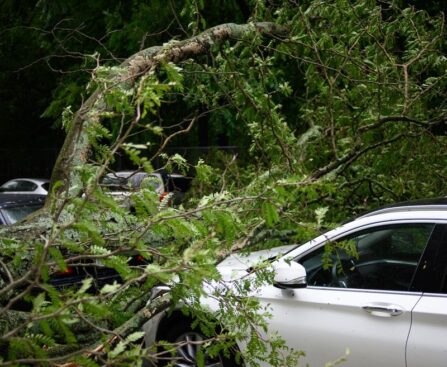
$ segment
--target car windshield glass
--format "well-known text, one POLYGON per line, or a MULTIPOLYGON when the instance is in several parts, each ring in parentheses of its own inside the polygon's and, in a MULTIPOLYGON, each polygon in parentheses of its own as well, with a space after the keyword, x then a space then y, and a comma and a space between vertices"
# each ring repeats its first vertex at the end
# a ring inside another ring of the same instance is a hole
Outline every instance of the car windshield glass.
POLYGON ((142 180, 140 184, 141 188, 156 190, 163 185, 161 181, 158 177, 150 175, 149 175, 142 180))
POLYGON ((12 224, 24 218, 33 212, 37 210, 43 206, 41 205, 30 205, 26 206, 22 206, 18 207, 6 208, 2 209, 3 216, 5 217, 8 223, 12 224))
POLYGON ((129 185, 128 178, 124 177, 112 176, 105 176, 102 180, 101 185, 106 187, 111 191, 118 191, 129 190, 130 186, 129 185))
POLYGON ((110 191, 120 191, 137 190, 141 187, 147 188, 155 190, 162 186, 162 182, 157 176, 151 175, 148 176, 146 173, 137 173, 131 175, 127 177, 118 176, 114 175, 108 175, 103 178, 101 182, 101 186, 105 187, 110 191))

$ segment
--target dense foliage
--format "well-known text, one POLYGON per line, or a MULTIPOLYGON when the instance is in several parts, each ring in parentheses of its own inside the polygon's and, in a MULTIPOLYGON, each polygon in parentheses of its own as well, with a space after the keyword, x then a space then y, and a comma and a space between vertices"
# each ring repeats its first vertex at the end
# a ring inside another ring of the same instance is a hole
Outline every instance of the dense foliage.
MULTIPOLYGON (((50 364, 73 362, 83 365, 130 364, 155 351, 140 349, 141 324, 148 316, 145 307, 151 288, 158 283, 172 284, 172 305, 180 301, 190 306, 185 311, 198 318, 203 332, 221 342, 215 347, 232 353, 234 338, 247 340, 244 359, 255 364, 254 356, 278 366, 294 365, 296 354, 288 354, 280 338, 273 334, 266 344, 258 331, 264 328, 268 310, 262 310, 246 295, 261 282, 271 281, 270 269, 260 269, 258 279, 247 278, 234 285, 240 294, 221 282, 215 264, 234 250, 260 248, 301 241, 361 211, 397 200, 444 195, 446 171, 446 49, 443 17, 390 2, 336 0, 303 2, 250 2, 252 23, 244 26, 227 25, 215 32, 221 39, 200 38, 201 42, 172 40, 159 48, 151 48, 122 63, 115 60, 103 64, 103 58, 95 54, 91 78, 85 89, 77 84, 72 105, 67 105, 69 84, 60 85, 59 94, 45 112, 49 116, 59 113, 68 138, 53 176, 53 193, 45 210, 25 223, 0 233, 2 253, 1 325, 1 365, 50 364), (133 194, 126 206, 116 202, 97 185, 102 176, 114 168, 123 155, 137 169, 152 172, 155 162, 165 168, 195 175, 194 186, 183 205, 175 208, 160 200, 150 187, 133 194), (163 149, 179 140, 184 142, 199 124, 207 124, 216 140, 221 136, 240 147, 237 153, 214 152, 197 161, 188 161, 179 155, 166 155, 163 149), (52 275, 80 263, 115 269, 124 281, 97 289, 90 278, 79 288, 56 291, 50 282, 52 275), (200 305, 204 282, 215 286, 213 295, 222 310, 211 318, 200 305), (143 268, 128 265, 129 254, 136 252, 149 262, 143 268), (74 113, 80 91, 91 98, 74 113), (14 311, 24 301, 32 304, 32 312, 14 311)), ((144 35, 144 20, 138 16, 150 11, 149 5, 136 2, 131 25, 140 24, 139 30, 117 32, 107 40, 125 46, 118 57, 139 51, 138 42, 144 39, 144 46, 153 44, 144 35), (122 42, 134 37, 134 43, 122 42)), ((189 37, 215 23, 206 17, 209 10, 203 2, 189 1, 177 15, 186 19, 185 31, 189 37)), ((126 23, 125 18, 112 17, 108 22, 126 23)), ((154 9, 167 9, 154 2, 154 9)), ((241 2, 228 2, 229 9, 241 2)))

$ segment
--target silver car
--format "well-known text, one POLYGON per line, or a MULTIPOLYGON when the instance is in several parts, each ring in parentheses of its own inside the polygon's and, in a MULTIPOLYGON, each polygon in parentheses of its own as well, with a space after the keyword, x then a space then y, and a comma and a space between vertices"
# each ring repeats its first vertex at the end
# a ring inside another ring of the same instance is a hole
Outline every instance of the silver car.
POLYGON ((6 182, 0 186, 0 192, 3 193, 26 194, 32 194, 47 195, 49 190, 49 180, 45 179, 27 178, 16 178, 18 179, 13 179, 6 182))

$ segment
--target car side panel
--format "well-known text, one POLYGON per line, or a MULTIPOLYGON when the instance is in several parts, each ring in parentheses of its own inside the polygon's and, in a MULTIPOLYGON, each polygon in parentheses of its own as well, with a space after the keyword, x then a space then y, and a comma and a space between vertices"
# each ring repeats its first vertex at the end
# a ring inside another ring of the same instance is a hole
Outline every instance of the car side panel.
POLYGON ((412 313, 412 324, 407 346, 407 367, 418 367, 423 365, 433 367, 447 366, 447 225, 441 223, 437 227, 420 268, 419 275, 416 279, 418 289, 425 292, 423 296, 414 309, 412 313))
POLYGON ((418 367, 422 366, 439 367, 445 367, 447 364, 447 295, 433 294, 427 294, 422 297, 413 310, 411 330, 407 345, 407 367, 418 367))
POLYGON ((323 366, 328 362, 334 361, 344 356, 349 351, 345 361, 342 365, 348 367, 375 367, 379 366, 396 367, 405 367, 405 344, 410 329, 411 319, 411 310, 422 295, 408 292, 400 293, 312 287, 295 290, 279 290, 272 286, 262 291, 261 302, 271 310, 270 332, 278 332, 286 341, 288 346, 307 353, 301 362, 302 365, 323 366), (367 313, 362 307, 370 305, 394 305, 402 310, 402 314, 394 316, 367 313))

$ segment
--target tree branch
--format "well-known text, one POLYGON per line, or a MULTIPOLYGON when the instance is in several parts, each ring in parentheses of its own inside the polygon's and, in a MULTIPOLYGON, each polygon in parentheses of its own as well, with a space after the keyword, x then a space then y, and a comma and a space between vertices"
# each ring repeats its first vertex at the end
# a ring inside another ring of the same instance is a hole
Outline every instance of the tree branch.
MULTIPOLYGON (((163 46, 154 46, 136 53, 121 64, 125 71, 115 79, 117 83, 123 83, 128 86, 137 78, 147 73, 162 64, 170 62, 177 63, 209 52, 212 46, 220 44, 228 40, 240 39, 252 33, 256 34, 273 35, 278 37, 285 36, 288 30, 284 27, 273 23, 264 22, 249 24, 224 24, 211 28, 196 36, 182 41, 174 41, 163 46)), ((87 126, 91 119, 98 118, 89 114, 95 106, 101 106, 104 110, 106 105, 101 91, 97 89, 88 99, 73 118, 71 126, 55 165, 51 178, 52 184, 61 180, 63 190, 73 189, 78 181, 74 167, 87 162, 90 146, 86 130, 87 126)), ((80 189, 72 191, 71 195, 77 195, 80 189)))

